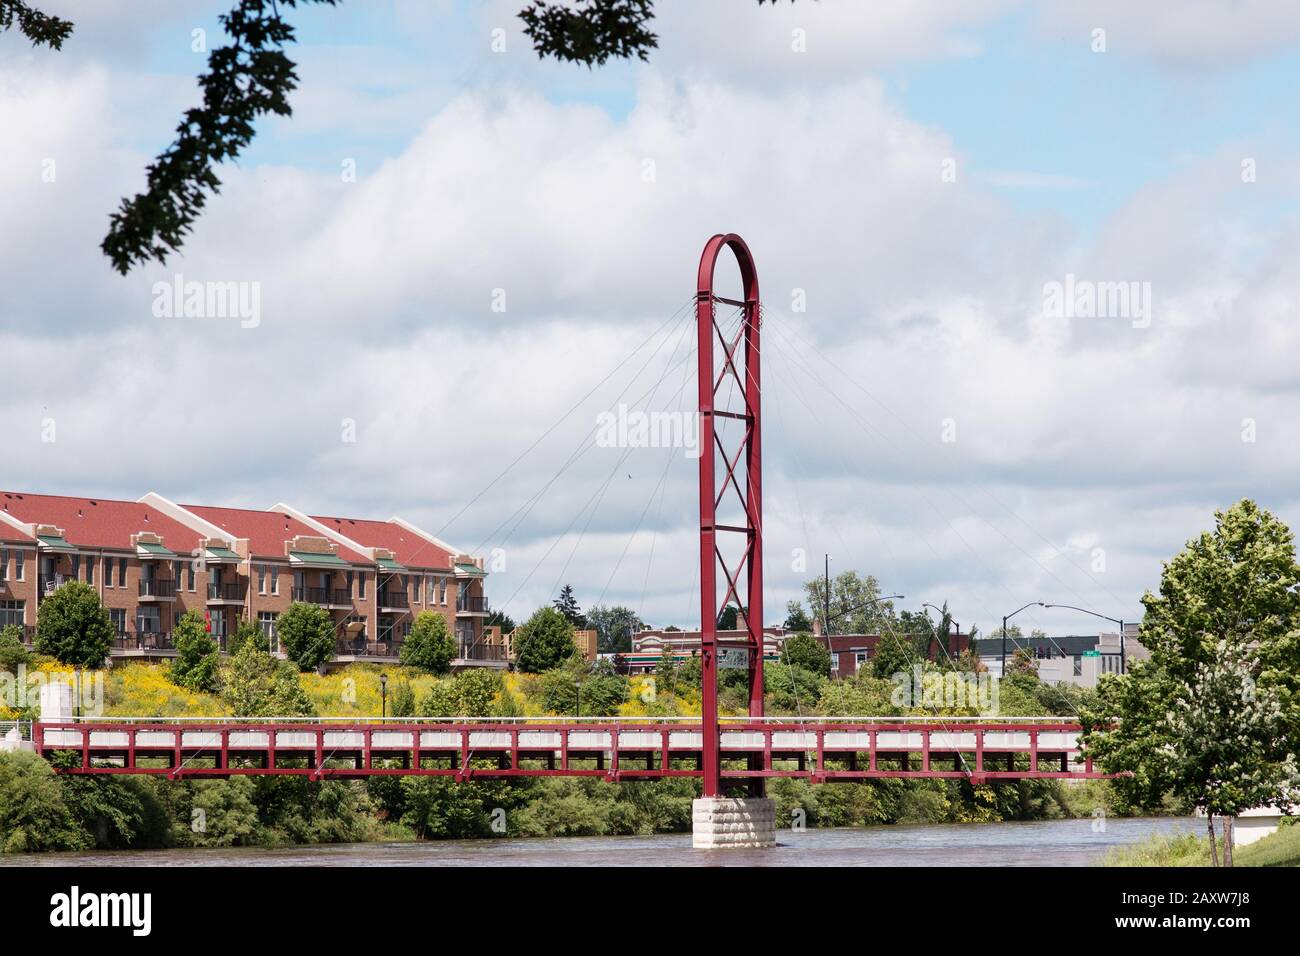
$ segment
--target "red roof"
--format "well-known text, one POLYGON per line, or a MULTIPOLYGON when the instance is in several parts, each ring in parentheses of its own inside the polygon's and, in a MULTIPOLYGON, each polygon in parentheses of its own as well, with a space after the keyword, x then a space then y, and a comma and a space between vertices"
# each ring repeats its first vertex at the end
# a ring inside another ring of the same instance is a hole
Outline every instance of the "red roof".
POLYGON ((13 517, 27 524, 55 526, 63 530, 65 540, 78 547, 132 550, 131 535, 142 532, 151 532, 160 536, 164 546, 179 554, 188 554, 197 547, 201 535, 148 505, 130 501, 0 492, 0 507, 13 517))
POLYGON ((392 521, 383 521, 322 516, 312 516, 312 518, 328 528, 365 547, 386 549, 392 552, 397 562, 408 568, 437 569, 450 569, 456 555, 434 544, 423 537, 392 521))
MULTIPOLYGON (((251 554, 259 556, 282 558, 286 556, 285 543, 296 536, 323 538, 319 531, 288 515, 280 512, 195 505, 180 505, 185 509, 219 527, 230 537, 248 539, 251 554)), ((373 564, 370 559, 340 544, 337 555, 344 560, 357 564, 373 564)))

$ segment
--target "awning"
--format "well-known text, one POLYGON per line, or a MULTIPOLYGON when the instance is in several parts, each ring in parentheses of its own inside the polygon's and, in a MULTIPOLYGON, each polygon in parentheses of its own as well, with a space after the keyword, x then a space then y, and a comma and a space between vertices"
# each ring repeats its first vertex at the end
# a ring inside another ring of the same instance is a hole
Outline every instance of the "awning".
POLYGON ((472 564, 459 563, 455 565, 455 569, 457 576, 462 576, 485 577, 487 573, 472 564))
POLYGON ((379 568, 386 571, 404 572, 408 569, 396 561, 388 558, 379 558, 377 561, 379 568))
POLYGON ((68 543, 63 536, 45 535, 38 535, 38 540, 42 548, 52 551, 61 552, 75 552, 76 548, 68 543))
POLYGON ((212 561, 239 561, 243 559, 235 552, 229 549, 220 547, 208 547, 206 550, 208 559, 212 561))
POLYGON ((323 553, 291 551, 290 555, 291 562, 326 567, 350 567, 349 563, 333 553, 323 553))
POLYGON ((177 558, 176 554, 164 546, 150 543, 137 543, 136 547, 139 555, 143 556, 163 558, 177 558))

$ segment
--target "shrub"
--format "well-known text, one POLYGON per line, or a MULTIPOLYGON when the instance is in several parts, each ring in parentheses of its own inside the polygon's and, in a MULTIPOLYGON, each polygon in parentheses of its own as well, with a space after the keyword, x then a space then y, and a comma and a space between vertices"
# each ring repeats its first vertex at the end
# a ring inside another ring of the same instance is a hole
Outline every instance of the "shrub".
POLYGON ((172 636, 179 655, 171 662, 168 672, 169 679, 178 686, 197 692, 210 692, 215 688, 217 681, 218 657, 218 644, 208 632, 206 624, 197 611, 190 610, 175 623, 172 636))
POLYGON ((559 666, 577 651, 573 636, 573 625, 554 607, 542 607, 515 633, 516 660, 518 668, 523 672, 539 673, 559 666))
POLYGON ((333 657, 334 645, 334 626, 330 613, 325 609, 316 605, 295 601, 277 620, 277 633, 282 647, 288 659, 298 666, 299 671, 313 670, 333 657))
POLYGON ((448 674, 456 649, 455 642, 447 627, 445 619, 440 613, 423 611, 416 615, 411 631, 403 642, 400 658, 402 664, 416 667, 432 674, 448 674))

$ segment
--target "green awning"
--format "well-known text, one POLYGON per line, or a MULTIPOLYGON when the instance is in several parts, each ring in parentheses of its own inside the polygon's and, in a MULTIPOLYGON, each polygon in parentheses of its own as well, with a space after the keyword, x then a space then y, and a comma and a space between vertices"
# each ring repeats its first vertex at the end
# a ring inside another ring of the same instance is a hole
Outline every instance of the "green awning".
POLYGON ((393 559, 385 558, 380 558, 376 561, 380 569, 388 571, 403 572, 408 569, 393 559))
POLYGON ((208 558, 215 560, 241 560, 240 556, 235 552, 229 549, 220 547, 209 547, 206 549, 208 558))
POLYGON ((63 536, 45 535, 37 535, 38 539, 41 545, 47 549, 62 552, 73 552, 77 549, 68 543, 63 536))
POLYGON ((455 569, 458 575, 472 576, 481 577, 486 576, 486 572, 480 569, 476 565, 470 564, 459 563, 455 565, 455 569))
POLYGON ((348 567, 349 563, 333 553, 323 553, 290 551, 290 559, 305 564, 335 567, 348 567))
POLYGON ((136 543, 137 550, 156 557, 173 558, 178 556, 163 545, 148 543, 136 543))

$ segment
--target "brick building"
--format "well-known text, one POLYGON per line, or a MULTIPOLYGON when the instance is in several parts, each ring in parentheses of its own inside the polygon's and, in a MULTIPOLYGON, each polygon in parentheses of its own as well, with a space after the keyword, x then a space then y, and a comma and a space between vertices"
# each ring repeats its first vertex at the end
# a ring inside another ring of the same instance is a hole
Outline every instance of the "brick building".
POLYGON ((415 614, 425 609, 443 614, 458 643, 457 666, 506 664, 500 634, 482 627, 487 611, 482 560, 463 553, 397 517, 386 521, 308 516, 282 504, 265 511, 177 503, 151 492, 135 502, 0 492, 0 625, 20 624, 28 641, 34 637, 38 602, 65 581, 76 579, 95 587, 117 628, 113 656, 173 657, 172 627, 187 610, 199 611, 222 649, 243 618, 258 623, 276 648, 276 619, 296 600, 328 609, 335 623, 337 660, 387 660, 396 658, 415 614))

